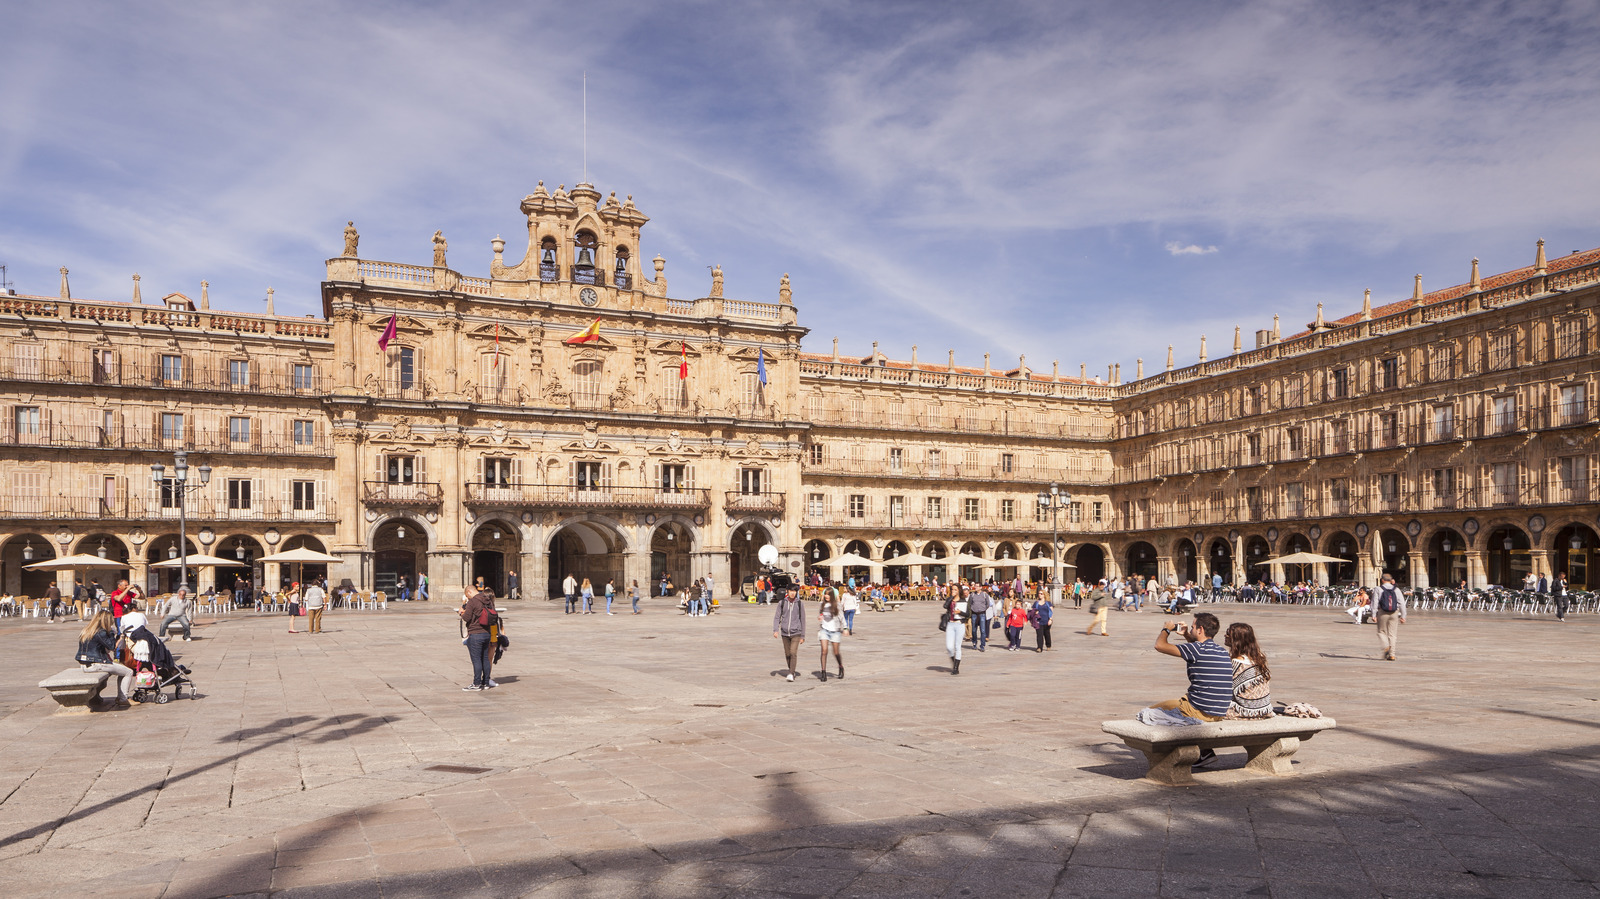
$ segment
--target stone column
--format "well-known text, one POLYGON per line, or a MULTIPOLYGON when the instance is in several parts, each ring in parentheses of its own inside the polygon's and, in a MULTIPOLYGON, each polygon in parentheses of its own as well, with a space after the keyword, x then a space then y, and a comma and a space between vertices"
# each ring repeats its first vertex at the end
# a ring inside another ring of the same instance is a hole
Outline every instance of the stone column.
POLYGON ((1408 555, 1408 571, 1412 589, 1432 587, 1427 568, 1427 562, 1425 553, 1418 551, 1411 551, 1408 555))
POLYGON ((1169 584, 1175 581, 1177 576, 1176 570, 1171 556, 1163 555, 1158 555, 1157 559, 1158 567, 1158 582, 1164 586, 1169 584))
POLYGON ((534 524, 522 526, 522 551, 518 561, 521 567, 518 569, 522 577, 522 593, 525 599, 547 600, 550 593, 548 582, 549 574, 548 555, 544 543, 545 537, 542 526, 534 524))
POLYGON ((1314 584, 1319 587, 1325 587, 1329 586, 1328 567, 1327 563, 1315 563, 1310 567, 1312 568, 1314 584))
MULTIPOLYGON (((1484 563, 1484 552, 1477 550, 1468 550, 1465 552, 1467 567, 1467 577, 1468 587, 1472 589, 1481 589, 1487 586, 1487 578, 1484 563)), ((1455 587, 1455 585, 1447 581, 1439 586, 1455 587)))
POLYGON ((1379 573, 1373 562, 1372 556, 1364 550, 1358 551, 1356 565, 1358 585, 1370 586, 1378 582, 1379 573))
POLYGON ((336 585, 348 578, 361 589, 370 588, 370 581, 363 569, 362 563, 367 549, 362 536, 365 524, 360 496, 360 489, 365 469, 361 455, 362 432, 350 423, 344 427, 335 426, 332 433, 336 459, 333 489, 333 502, 336 515, 336 532, 330 547, 331 553, 344 559, 343 563, 329 564, 329 583, 336 585))
POLYGON ((444 353, 446 366, 443 372, 441 382, 445 392, 452 395, 460 394, 459 358, 461 322, 455 319, 446 319, 443 324, 445 342, 444 353))
POLYGON ((434 465, 439 480, 442 499, 436 528, 436 543, 430 556, 429 576, 441 596, 457 597, 470 581, 469 570, 470 552, 463 542, 463 488, 460 472, 461 449, 465 441, 459 433, 447 433, 436 440, 437 452, 430 457, 430 464, 434 465))
MULTIPOLYGON (((263 567, 263 583, 257 586, 259 590, 264 590, 270 593, 275 592, 281 587, 281 563, 275 562, 264 562, 263 567)), ((274 553, 278 548, 271 548, 274 553)))
POLYGON ((1545 550, 1535 549, 1530 552, 1530 558, 1532 570, 1536 577, 1544 577, 1548 580, 1553 580, 1550 564, 1550 554, 1545 550))

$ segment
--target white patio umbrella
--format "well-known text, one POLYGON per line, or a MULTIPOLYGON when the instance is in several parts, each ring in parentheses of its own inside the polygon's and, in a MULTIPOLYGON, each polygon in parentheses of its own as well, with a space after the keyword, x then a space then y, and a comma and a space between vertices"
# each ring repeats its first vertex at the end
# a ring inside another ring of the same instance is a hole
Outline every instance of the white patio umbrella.
POLYGON ((984 566, 991 561, 983 558, 983 557, 962 553, 941 561, 945 564, 950 564, 965 567, 975 566, 980 567, 984 566))
POLYGON ((115 569, 130 567, 125 563, 91 554, 75 554, 29 564, 22 567, 31 570, 83 570, 95 568, 115 569))
POLYGON ((835 558, 823 560, 827 567, 834 568, 843 566, 856 567, 865 567, 874 564, 872 560, 854 553, 848 553, 835 558))
POLYGON ((886 566, 915 566, 943 564, 943 560, 936 559, 913 552, 890 558, 885 558, 882 564, 886 566))
POLYGON ((303 547, 262 556, 256 561, 263 562, 291 563, 295 565, 293 580, 298 583, 303 582, 303 565, 307 563, 334 563, 343 562, 342 557, 335 556, 319 551, 303 547))
POLYGON ((179 568, 186 564, 191 567, 213 567, 217 566, 240 567, 246 567, 246 563, 236 560, 201 554, 190 554, 185 559, 177 558, 154 563, 149 567, 170 568, 179 568))
POLYGON ((1269 559, 1257 564, 1269 564, 1302 565, 1320 563, 1336 563, 1343 564, 1352 560, 1318 554, 1310 552, 1297 552, 1283 556, 1269 559))

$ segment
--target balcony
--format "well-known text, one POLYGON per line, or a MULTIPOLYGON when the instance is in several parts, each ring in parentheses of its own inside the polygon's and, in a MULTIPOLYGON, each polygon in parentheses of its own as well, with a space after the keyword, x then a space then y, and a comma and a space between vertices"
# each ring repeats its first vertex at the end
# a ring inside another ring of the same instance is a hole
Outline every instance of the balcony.
POLYGON ((760 492, 750 493, 738 491, 727 491, 725 495, 725 503, 724 507, 727 512, 750 513, 782 513, 785 508, 785 494, 781 492, 760 492))
POLYGON ((314 374, 295 376, 292 371, 268 372, 255 365, 246 377, 236 379, 224 360, 187 356, 177 377, 167 377, 174 372, 164 371, 161 363, 125 358, 108 363, 97 360, 33 359, 0 358, 0 381, 119 386, 181 390, 199 390, 211 393, 319 397, 325 386, 322 379, 314 374))
MULTIPOLYGON (((9 492, 0 499, 0 519, 48 519, 104 520, 112 522, 147 521, 178 521, 180 511, 176 505, 163 505, 158 497, 105 496, 96 494, 59 495, 38 495, 9 492)), ((226 502, 196 494, 188 499, 185 516, 190 523, 245 521, 270 522, 331 522, 338 518, 331 498, 310 508, 300 508, 292 501, 275 498, 257 498, 245 508, 229 508, 226 502)))
POLYGON ((331 442, 320 435, 308 441, 295 441, 292 436, 271 436, 254 433, 250 439, 235 441, 227 431, 186 431, 180 436, 165 436, 160 428, 112 427, 44 422, 33 428, 19 428, 14 420, 0 423, 0 446, 94 449, 130 451, 172 451, 181 450, 202 453, 309 457, 333 457, 331 442))
POLYGON ((575 266, 570 267, 570 279, 573 283, 600 286, 605 286, 605 271, 593 266, 575 266))
POLYGON ((655 487, 621 487, 510 483, 501 485, 467 484, 465 501, 470 506, 488 508, 549 509, 589 508, 594 509, 660 511, 682 510, 703 511, 710 507, 709 490, 701 488, 662 489, 655 487))
POLYGON ((363 502, 370 506, 407 506, 414 507, 437 506, 442 503, 442 488, 438 482, 419 481, 408 483, 393 483, 385 481, 364 481, 363 502))

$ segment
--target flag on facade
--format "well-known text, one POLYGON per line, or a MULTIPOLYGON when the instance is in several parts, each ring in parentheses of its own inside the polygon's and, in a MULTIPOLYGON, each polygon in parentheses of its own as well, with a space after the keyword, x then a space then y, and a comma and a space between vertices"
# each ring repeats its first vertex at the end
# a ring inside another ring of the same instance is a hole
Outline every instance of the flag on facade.
POLYGON ((686 380, 688 374, 687 351, 686 343, 680 342, 680 359, 679 376, 680 380, 686 380))
POLYGON ((597 317, 591 325, 583 331, 568 338, 563 342, 567 344, 576 344, 583 343, 595 340, 599 338, 599 332, 600 318, 597 317))
POLYGON ((391 317, 386 327, 378 341, 378 345, 381 351, 386 351, 388 345, 397 335, 397 314, 391 314, 391 317))
POLYGON ((500 361, 500 324, 497 321, 495 331, 494 354, 494 360, 492 364, 492 368, 497 368, 500 361))
POLYGON ((767 385, 768 381, 767 371, 764 362, 764 350, 758 348, 758 367, 757 371, 759 383, 763 386, 767 385))

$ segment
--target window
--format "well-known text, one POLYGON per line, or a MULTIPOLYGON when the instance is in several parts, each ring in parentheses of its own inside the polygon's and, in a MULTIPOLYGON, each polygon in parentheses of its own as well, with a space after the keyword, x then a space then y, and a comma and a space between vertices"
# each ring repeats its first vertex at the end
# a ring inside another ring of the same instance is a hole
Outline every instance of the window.
POLYGON ((929 519, 938 519, 942 518, 942 497, 928 497, 926 500, 926 514, 929 519))
POLYGON ((1246 503, 1250 519, 1254 521, 1262 520, 1264 512, 1262 498, 1262 489, 1258 486, 1248 486, 1246 490, 1246 503))
POLYGON ((386 461, 386 478, 388 483, 395 484, 410 484, 416 481, 416 459, 412 456, 387 456, 386 461))
POLYGON ((852 421, 857 422, 863 420, 865 413, 865 403, 863 397, 855 396, 849 398, 848 408, 852 421))
POLYGON ((1262 394, 1262 388, 1257 385, 1246 388, 1243 395, 1244 414, 1257 414, 1263 411, 1262 394))
POLYGON ((396 386, 400 389, 405 390, 413 389, 416 385, 418 375, 417 366, 417 354, 415 349, 410 347, 402 347, 397 354, 395 365, 396 386))
POLYGON ((1103 503, 1098 501, 1092 504, 1092 513, 1093 523, 1098 524, 1103 523, 1103 503))
POLYGON ((1456 473, 1454 469, 1448 468, 1432 469, 1432 492, 1435 508, 1454 508, 1456 493, 1456 473))
POLYGON ((818 493, 812 493, 807 495, 806 502, 806 514, 808 517, 817 518, 823 517, 826 513, 826 498, 824 494, 818 493))
POLYGON ((177 492, 175 480, 171 478, 164 478, 159 484, 159 501, 161 509, 177 509, 179 493, 177 492))
POLYGON ((1174 412, 1175 422, 1175 426, 1180 428, 1189 426, 1190 410, 1189 404, 1185 401, 1181 401, 1175 405, 1174 412))
POLYGON ((905 516, 905 496, 890 496, 889 501, 890 527, 894 527, 903 524, 905 516))
POLYGON ((763 483, 763 469, 745 468, 740 470, 740 494, 752 495, 762 493, 763 483))
POLYGON ((598 405, 601 397, 602 364, 596 361, 579 361, 573 365, 573 388, 572 395, 576 403, 588 406, 598 405))
POLYGON ((813 422, 818 422, 824 417, 824 404, 822 396, 813 394, 807 398, 809 416, 813 422))
POLYGON ((963 519, 970 522, 975 522, 979 520, 980 510, 980 501, 976 498, 965 498, 963 502, 963 519))
POLYGON ((315 481, 297 480, 292 482, 292 507, 294 511, 314 511, 316 507, 317 491, 315 481))
POLYGON ((1379 474, 1377 479, 1378 493, 1380 505, 1379 511, 1395 511, 1398 507, 1398 474, 1393 472, 1379 474))
MULTIPOLYGON (((687 471, 687 466, 682 464, 663 464, 660 468, 660 490, 665 493, 683 493, 688 486, 687 471)), ((821 496, 819 493, 813 496, 821 496)))
POLYGON ((503 390, 507 381, 507 370, 509 366, 509 359, 503 354, 498 354, 491 352, 480 356, 480 381, 483 391, 493 394, 503 390))
POLYGON ((964 466, 969 475, 976 473, 979 467, 979 455, 978 451, 969 449, 964 453, 964 466))
POLYGON ((247 479, 228 479, 227 484, 228 508, 232 510, 247 510, 252 508, 251 481, 247 479))
POLYGON ((162 440, 182 440, 184 433, 184 416, 180 413, 161 413, 160 419, 161 435, 162 440))
POLYGON ((1285 494, 1286 512, 1290 517, 1302 516, 1306 513, 1304 484, 1296 482, 1285 485, 1285 494))
POLYGON ((889 472, 896 474, 901 473, 903 469, 903 464, 904 456, 903 449, 898 447, 889 448, 888 458, 889 472))
POLYGON ((808 448, 810 465, 823 465, 825 457, 824 445, 813 443, 808 448))
POLYGON ((1301 378, 1296 377, 1286 381, 1284 385, 1284 403, 1286 407, 1294 407, 1302 405, 1304 400, 1304 384, 1301 378))
POLYGON ((604 485, 604 468, 603 463, 596 461, 579 461, 574 464, 574 475, 575 485, 579 491, 592 492, 601 490, 604 485))
POLYGON ((229 417, 229 439, 231 443, 246 443, 250 442, 251 420, 247 417, 236 417, 229 417))
POLYGON ((1563 384, 1559 390, 1559 404, 1558 413, 1560 424, 1574 424, 1583 422, 1587 418, 1586 401, 1586 384, 1563 384))
POLYGON ((1328 514, 1349 514, 1349 480, 1344 478, 1336 478, 1329 481, 1328 494, 1331 507, 1328 514))
POLYGON ((1399 417, 1397 413, 1380 413, 1379 418, 1379 437, 1381 446, 1391 447, 1398 445, 1399 440, 1398 425, 1399 417))
POLYGON ((889 424, 893 426, 904 426, 904 403, 899 400, 893 400, 889 405, 889 424))
POLYGON ((965 410, 964 414, 965 422, 965 429, 969 431, 976 431, 979 427, 979 413, 976 406, 968 406, 965 410))
POLYGON ((1586 352, 1584 322, 1581 317, 1574 316, 1557 320, 1555 331, 1555 356, 1562 359, 1580 356, 1586 352))
POLYGON ((1075 501, 1068 504, 1068 523, 1073 524, 1078 524, 1082 523, 1083 517, 1083 503, 1075 501))
POLYGON ((1014 454, 1004 452, 1001 456, 1001 471, 1008 474, 1015 472, 1014 458, 1014 454))
POLYGON ((1382 390, 1394 389, 1399 386, 1399 357, 1390 357, 1378 361, 1378 388, 1382 390))
POLYGON ((1498 462, 1491 465, 1491 480, 1493 495, 1493 503, 1498 504, 1509 504, 1517 501, 1518 485, 1519 463, 1515 462, 1498 462))
POLYGON ((1247 437, 1247 448, 1249 460, 1253 462, 1261 460, 1261 440, 1259 434, 1249 434, 1247 437))
POLYGON ((180 355, 162 355, 160 359, 161 365, 161 377, 164 382, 181 382, 183 378, 183 361, 180 355))
POLYGON ((1000 517, 1002 522, 1011 522, 1015 520, 1015 500, 1011 499, 1002 499, 1000 506, 1000 517))
POLYGON ((1288 452, 1291 457, 1299 456, 1304 453, 1304 429, 1299 427, 1296 427, 1287 429, 1287 442, 1288 452))
POLYGON ((850 518, 855 519, 864 519, 866 511, 866 496, 861 494, 853 494, 848 496, 848 513, 850 518))
POLYGON ((483 474, 485 487, 508 487, 512 482, 513 460, 505 458, 483 458, 483 474))
POLYGON ((926 453, 927 474, 934 476, 939 476, 941 471, 942 457, 941 451, 936 449, 928 449, 926 453))
POLYGON ((295 420, 292 424, 292 431, 293 443, 297 446, 308 446, 314 443, 315 428, 313 420, 295 420))
POLYGON ((1345 368, 1338 368, 1330 371, 1327 386, 1328 399, 1341 399, 1349 396, 1349 370, 1345 368))
POLYGON ((1446 404, 1433 407, 1432 412, 1432 435, 1434 440, 1444 440, 1453 439, 1455 435, 1454 418, 1454 406, 1446 404))
POLYGON ((229 360, 228 364, 229 382, 230 387, 239 388, 248 387, 250 382, 249 360, 229 360))
POLYGON ((1341 418, 1330 422, 1330 450, 1334 453, 1345 453, 1350 451, 1349 436, 1349 421, 1341 418))
POLYGON ((118 379, 119 368, 116 351, 107 349, 93 350, 91 356, 93 364, 93 383, 115 383, 118 379))
POLYGON ((1429 378, 1433 381, 1449 380, 1455 376, 1455 347, 1448 345, 1432 347, 1430 351, 1429 366, 1429 378))
POLYGON ((41 374, 41 346, 37 344, 14 344, 13 349, 15 375, 20 378, 38 378, 41 374))
POLYGON ((763 404, 762 388, 758 373, 753 371, 742 373, 742 403, 748 407, 755 407, 763 404))
POLYGON ((1498 396, 1492 398, 1492 404, 1493 408, 1491 426, 1495 433, 1505 433, 1515 430, 1517 425, 1516 406, 1516 400, 1514 395, 1498 396))
POLYGON ((1584 456, 1569 456, 1558 459, 1558 477, 1561 496, 1559 501, 1568 502, 1588 501, 1589 497, 1588 457, 1584 456))
POLYGON ((688 380, 680 377, 680 365, 675 363, 670 365, 663 366, 660 370, 660 395, 665 406, 675 408, 682 408, 688 405, 688 380))
POLYGON ((291 385, 293 390, 310 390, 315 389, 314 365, 297 363, 292 366, 291 374, 292 378, 291 385))
POLYGON ((20 406, 15 408, 15 427, 17 437, 38 437, 40 433, 41 411, 39 406, 20 406))
POLYGON ((1516 332, 1508 329, 1490 335, 1489 346, 1488 371, 1499 371, 1516 367, 1516 332))
MULTIPOLYGON (((859 443, 853 443, 849 445, 849 455, 852 462, 857 463, 861 462, 863 458, 863 445, 859 443)), ((853 466, 853 470, 859 470, 859 466, 853 466)))

